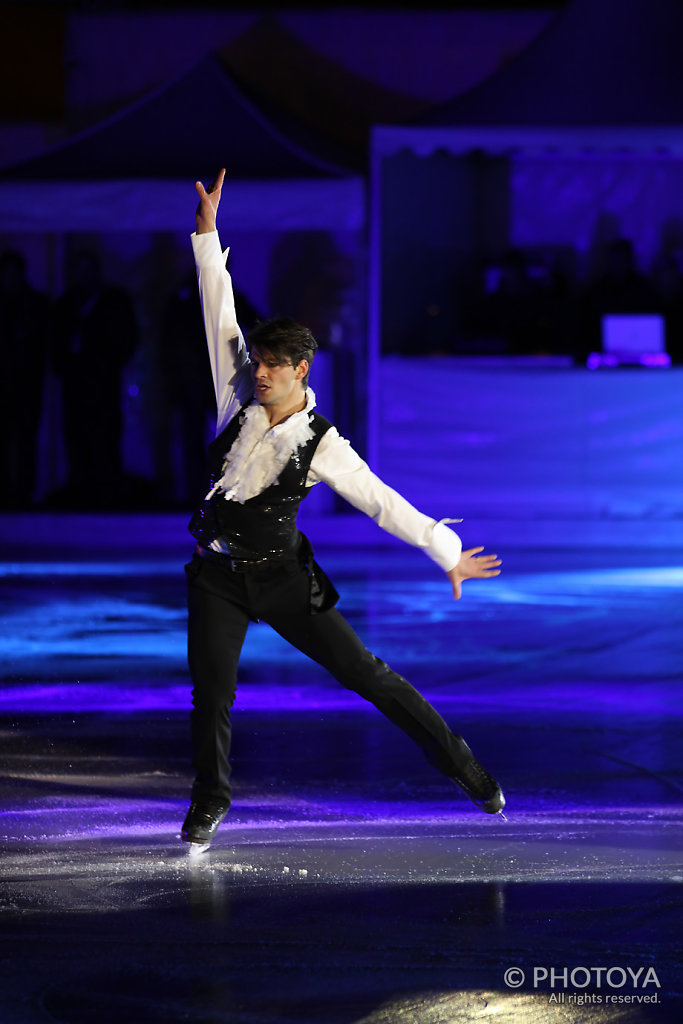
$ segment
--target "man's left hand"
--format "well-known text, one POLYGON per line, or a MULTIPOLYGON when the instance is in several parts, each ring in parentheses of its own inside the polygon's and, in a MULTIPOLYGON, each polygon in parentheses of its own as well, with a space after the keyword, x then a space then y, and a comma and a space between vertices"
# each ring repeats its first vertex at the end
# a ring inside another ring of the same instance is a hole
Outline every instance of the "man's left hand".
POLYGON ((499 575, 501 570, 496 567, 502 565, 496 554, 481 556, 480 552, 484 551, 484 547, 476 547, 462 552, 460 559, 456 566, 447 573, 453 588, 454 599, 460 599, 462 590, 462 584, 466 579, 481 578, 487 578, 499 575))

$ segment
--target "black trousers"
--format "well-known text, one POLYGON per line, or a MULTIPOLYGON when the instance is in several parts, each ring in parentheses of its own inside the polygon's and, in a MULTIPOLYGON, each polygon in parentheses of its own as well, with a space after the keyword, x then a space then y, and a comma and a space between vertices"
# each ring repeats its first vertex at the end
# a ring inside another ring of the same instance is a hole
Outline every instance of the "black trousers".
POLYGON ((238 663, 249 621, 260 620, 269 624, 286 640, 326 669, 341 685, 365 698, 402 730, 422 749, 428 760, 445 776, 452 777, 456 772, 454 737, 443 719, 427 700, 406 680, 370 652, 336 608, 313 615, 310 608, 310 582, 306 568, 294 560, 266 569, 236 574, 216 560, 195 555, 185 569, 188 583, 188 661, 193 682, 191 728, 196 775, 192 797, 217 799, 229 804, 231 796, 229 759, 231 735, 230 711, 235 697, 238 663))

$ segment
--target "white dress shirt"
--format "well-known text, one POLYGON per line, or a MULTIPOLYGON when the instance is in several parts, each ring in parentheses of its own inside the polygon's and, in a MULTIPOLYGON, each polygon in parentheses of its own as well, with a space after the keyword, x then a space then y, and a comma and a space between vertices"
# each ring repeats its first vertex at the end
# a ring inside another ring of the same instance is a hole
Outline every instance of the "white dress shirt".
MULTIPOLYGON (((306 482, 308 486, 323 482, 389 533, 421 549, 446 572, 459 562, 462 547, 459 536, 445 525, 446 520, 439 522, 422 514, 397 492, 377 477, 345 438, 332 426, 321 439, 314 454, 306 482)), ((237 323, 231 278, 225 265, 229 250, 222 251, 217 231, 193 236, 192 240, 218 412, 216 434, 220 433, 254 393, 249 356, 242 333, 237 323)), ((306 417, 315 403, 314 393, 308 388, 306 408, 274 428, 269 427, 267 416, 263 416, 263 430, 294 429, 296 417, 306 417)))

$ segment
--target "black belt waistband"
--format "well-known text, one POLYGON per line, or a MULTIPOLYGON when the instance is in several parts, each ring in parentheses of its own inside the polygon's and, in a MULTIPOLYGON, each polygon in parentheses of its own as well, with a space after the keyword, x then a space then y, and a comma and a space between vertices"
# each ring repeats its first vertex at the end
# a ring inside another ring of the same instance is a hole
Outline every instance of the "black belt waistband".
POLYGON ((277 557, 265 557, 261 559, 250 560, 233 558, 230 554, 209 549, 197 544, 194 552, 200 557, 207 559, 214 560, 222 566, 230 571, 238 573, 245 573, 255 569, 264 569, 271 565, 276 566, 292 556, 284 555, 277 557))

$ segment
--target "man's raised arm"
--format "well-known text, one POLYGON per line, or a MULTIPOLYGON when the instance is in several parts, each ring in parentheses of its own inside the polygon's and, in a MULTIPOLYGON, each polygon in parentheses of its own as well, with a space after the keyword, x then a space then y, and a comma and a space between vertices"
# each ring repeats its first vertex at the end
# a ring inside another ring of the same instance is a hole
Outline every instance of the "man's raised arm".
POLYGON ((206 189, 200 180, 194 183, 200 200, 195 213, 196 231, 192 237, 203 315, 217 404, 217 434, 221 431, 252 394, 252 386, 248 355, 242 334, 237 321, 231 280, 225 265, 227 252, 222 252, 216 228, 216 219, 225 173, 223 168, 214 182, 206 189))

